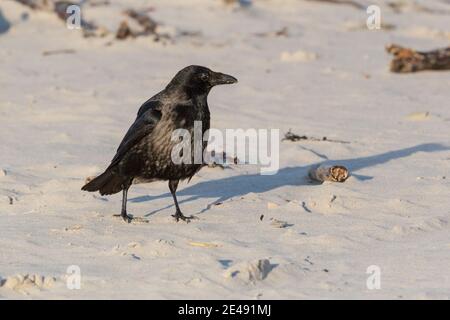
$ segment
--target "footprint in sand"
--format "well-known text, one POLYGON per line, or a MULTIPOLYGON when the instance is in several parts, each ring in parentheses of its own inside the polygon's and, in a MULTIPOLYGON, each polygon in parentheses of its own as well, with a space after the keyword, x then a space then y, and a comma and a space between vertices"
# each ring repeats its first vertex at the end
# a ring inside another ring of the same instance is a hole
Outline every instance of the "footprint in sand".
POLYGON ((276 265, 270 263, 270 259, 258 259, 256 260, 240 262, 230 267, 225 271, 224 276, 229 279, 236 279, 244 282, 245 283, 253 283, 264 280, 276 265))
POLYGON ((446 228, 449 224, 448 218, 443 217, 432 217, 434 218, 422 219, 421 221, 410 224, 405 226, 397 225, 391 228, 391 230, 394 234, 401 235, 407 235, 419 232, 430 232, 440 230, 446 228))

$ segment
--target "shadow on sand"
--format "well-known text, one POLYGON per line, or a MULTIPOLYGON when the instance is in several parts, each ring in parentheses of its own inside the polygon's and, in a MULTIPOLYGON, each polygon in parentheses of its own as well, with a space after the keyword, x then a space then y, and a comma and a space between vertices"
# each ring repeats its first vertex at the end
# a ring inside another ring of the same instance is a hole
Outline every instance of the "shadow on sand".
MULTIPOLYGON (((344 159, 332 161, 325 160, 311 165, 294 167, 287 167, 279 170, 276 175, 266 175, 254 174, 233 176, 221 179, 205 181, 185 188, 176 193, 180 196, 190 196, 186 199, 183 199, 180 203, 190 202, 200 198, 211 198, 216 199, 200 212, 207 211, 210 207, 216 203, 223 202, 231 198, 245 195, 249 193, 263 193, 284 186, 312 185, 307 177, 308 170, 312 166, 330 162, 343 164, 348 168, 354 177, 360 180, 367 180, 373 178, 356 174, 358 170, 382 164, 392 160, 407 157, 418 152, 434 152, 450 150, 450 147, 439 144, 428 143, 406 148, 371 156, 349 159, 344 159)), ((155 196, 143 196, 130 199, 131 202, 144 202, 172 196, 168 191, 167 193, 155 196)), ((147 214, 149 216, 162 210, 172 207, 172 204, 164 208, 161 208, 147 214)))
POLYGON ((10 27, 10 23, 7 21, 2 12, 0 8, 0 35, 8 31, 10 27))

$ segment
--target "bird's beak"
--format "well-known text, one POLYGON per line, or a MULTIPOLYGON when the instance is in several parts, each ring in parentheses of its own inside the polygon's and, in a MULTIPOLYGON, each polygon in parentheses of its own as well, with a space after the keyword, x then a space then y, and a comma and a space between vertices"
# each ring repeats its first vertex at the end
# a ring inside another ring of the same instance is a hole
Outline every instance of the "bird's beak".
POLYGON ((229 84, 237 83, 238 81, 236 78, 230 75, 225 74, 217 72, 215 72, 211 80, 211 83, 214 85, 229 84))

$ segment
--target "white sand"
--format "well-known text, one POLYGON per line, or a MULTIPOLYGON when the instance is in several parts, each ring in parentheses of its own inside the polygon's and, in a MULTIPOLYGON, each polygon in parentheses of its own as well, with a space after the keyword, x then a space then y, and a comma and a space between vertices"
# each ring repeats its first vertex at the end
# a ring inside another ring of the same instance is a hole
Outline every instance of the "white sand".
MULTIPOLYGON (((174 34, 182 30, 203 32, 197 37, 176 37, 174 44, 163 45, 144 38, 120 42, 110 38, 85 40, 78 31, 67 30, 62 22, 49 13, 34 12, 10 0, 0 1, 1 15, 10 22, 10 29, 0 34, 0 243, 0 279, 9 279, 0 290, 0 298, 161 298, 166 299, 233 298, 261 299, 304 298, 450 298, 450 72, 435 72, 401 75, 388 72, 389 57, 383 47, 390 42, 425 50, 448 46, 449 15, 421 12, 411 8, 399 15, 382 4, 382 21, 398 27, 390 31, 370 31, 364 29, 366 13, 349 6, 290 0, 257 1, 253 7, 241 10, 223 6, 220 1, 147 0, 155 9, 150 15, 174 34), (323 142, 283 142, 280 146, 280 172, 274 176, 259 176, 255 167, 242 165, 226 170, 206 168, 179 190, 182 211, 200 218, 189 224, 174 222, 170 215, 175 211, 165 182, 134 186, 130 191, 129 211, 136 216, 146 216, 151 223, 128 225, 111 216, 119 212, 121 195, 106 197, 79 191, 86 177, 103 171, 142 102, 163 88, 176 71, 189 64, 200 64, 237 76, 239 84, 214 89, 209 98, 214 128, 279 128, 283 134, 291 127, 297 134, 350 141, 346 144, 323 142), (309 166, 328 160, 347 166, 353 174, 344 184, 311 185, 306 177, 309 166), (81 290, 68 290, 65 282, 66 268, 72 264, 81 267, 81 290), (381 268, 381 290, 366 289, 366 269, 373 264, 381 268), (76 53, 42 56, 45 50, 73 49, 76 53), (287 26, 288 37, 272 34, 287 26), (348 25, 361 25, 363 29, 350 31, 348 25), (31 278, 10 278, 16 275, 38 275, 31 278), (266 38, 257 33, 270 33, 266 38), (20 19, 27 12, 28 20, 20 19)), ((109 27, 118 26, 121 8, 142 6, 143 1, 114 1, 110 7, 85 8, 84 16, 109 27)), ((431 8, 448 8, 442 0, 419 2, 431 8)))

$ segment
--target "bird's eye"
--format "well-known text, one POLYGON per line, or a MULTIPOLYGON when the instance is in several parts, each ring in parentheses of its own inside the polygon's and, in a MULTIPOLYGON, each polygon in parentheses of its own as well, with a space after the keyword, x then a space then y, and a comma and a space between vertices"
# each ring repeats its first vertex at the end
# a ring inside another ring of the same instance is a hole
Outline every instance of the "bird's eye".
POLYGON ((208 81, 209 79, 209 74, 205 73, 203 73, 200 75, 200 79, 203 81, 208 81))

